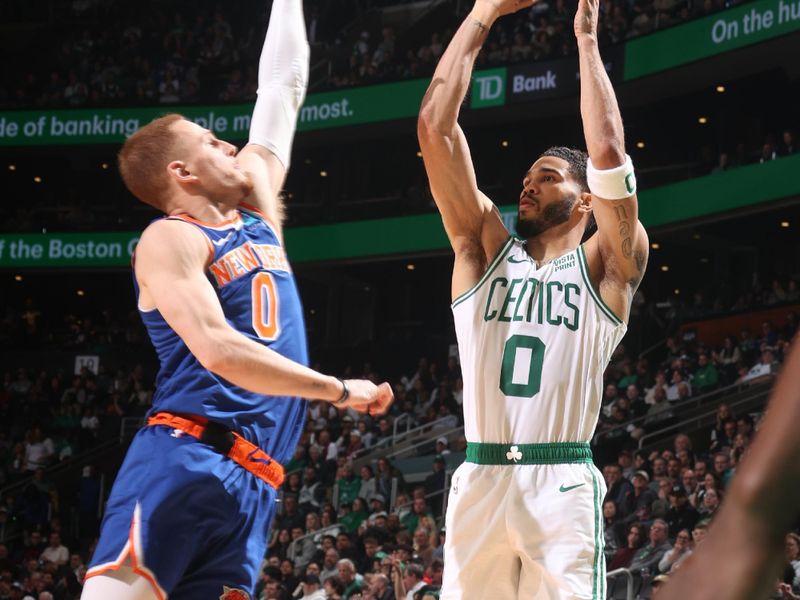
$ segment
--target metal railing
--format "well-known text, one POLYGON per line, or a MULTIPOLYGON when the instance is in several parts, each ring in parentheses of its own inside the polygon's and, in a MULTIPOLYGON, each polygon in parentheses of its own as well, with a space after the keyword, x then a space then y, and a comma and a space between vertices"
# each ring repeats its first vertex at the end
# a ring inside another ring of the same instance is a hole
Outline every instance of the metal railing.
POLYGON ((287 556, 293 556, 296 551, 296 546, 302 541, 309 539, 313 541, 313 537, 325 535, 326 532, 337 530, 344 530, 345 526, 341 523, 337 523, 318 529, 310 533, 305 534, 291 541, 287 549, 287 556))
MULTIPOLYGON (((747 384, 738 383, 723 387, 704 394, 696 396, 680 401, 670 402, 670 410, 675 411, 679 411, 688 408, 698 408, 704 404, 708 404, 731 393, 742 392, 746 392, 751 387, 747 384)), ((631 426, 642 425, 648 418, 652 418, 655 415, 644 415, 630 420, 603 431, 597 431, 593 437, 593 443, 596 445, 601 442, 604 437, 621 430, 626 430, 631 426)))
MULTIPOLYGON (((400 457, 411 451, 423 446, 430 445, 432 436, 420 440, 412 444, 391 451, 383 455, 387 459, 392 459, 400 457)), ((459 425, 458 427, 442 431, 436 431, 436 437, 447 437, 455 433, 463 433, 464 427, 459 425)))
MULTIPOLYGON (((102 442, 91 448, 64 460, 44 468, 45 477, 50 480, 53 475, 58 473, 80 465, 84 463, 96 455, 105 453, 119 443, 116 437, 102 442)), ((24 476, 24 478, 7 485, 0 489, 0 499, 19 492, 23 490, 33 479, 33 474, 24 476)))
POLYGON ((632 574, 627 568, 620 568, 609 572, 605 575, 607 580, 612 580, 623 576, 626 580, 626 600, 634 600, 634 583, 632 574))
MULTIPOLYGON (((638 448, 641 449, 645 446, 645 441, 657 437, 662 437, 666 434, 673 431, 683 431, 687 425, 695 424, 698 429, 702 426, 702 422, 710 419, 712 423, 716 416, 716 407, 711 410, 695 415, 690 418, 674 423, 668 425, 655 431, 643 435, 638 441, 638 448)), ((758 388, 749 391, 752 393, 742 394, 736 401, 726 402, 731 409, 750 403, 757 400, 766 399, 771 388, 764 389, 760 385, 758 388)))

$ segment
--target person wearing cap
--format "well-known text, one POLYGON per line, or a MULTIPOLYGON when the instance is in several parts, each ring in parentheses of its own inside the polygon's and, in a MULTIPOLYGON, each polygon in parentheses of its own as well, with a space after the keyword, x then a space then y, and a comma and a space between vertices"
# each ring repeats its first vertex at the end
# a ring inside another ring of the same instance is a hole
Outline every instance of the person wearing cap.
POLYGON ((322 588, 320 579, 317 575, 309 574, 302 577, 302 589, 303 595, 300 600, 325 600, 327 596, 322 588))
POLYGON ((684 529, 691 531, 700 518, 698 511, 689 503, 688 497, 685 489, 682 485, 678 484, 673 486, 669 494, 670 508, 664 517, 669 526, 669 531, 671 536, 677 536, 678 532, 684 529))
POLYGON ((436 439, 435 446, 436 454, 443 456, 450 453, 450 451, 448 448, 449 443, 446 437, 442 436, 436 439))
POLYGON ((639 470, 634 473, 632 479, 633 491, 625 498, 624 515, 624 523, 629 524, 635 521, 648 521, 651 516, 651 510, 653 502, 657 499, 657 495, 649 487, 649 474, 643 470, 639 470))
POLYGON ((384 495, 376 492, 372 494, 368 497, 369 505, 371 512, 375 517, 375 513, 383 512, 385 517, 386 515, 385 511, 386 507, 386 499, 384 495))

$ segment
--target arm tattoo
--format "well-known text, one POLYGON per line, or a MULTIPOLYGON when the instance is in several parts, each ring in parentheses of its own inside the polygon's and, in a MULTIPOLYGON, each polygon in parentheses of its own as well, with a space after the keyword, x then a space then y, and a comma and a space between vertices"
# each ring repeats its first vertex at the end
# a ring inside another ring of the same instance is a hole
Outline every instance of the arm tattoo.
POLYGON ((481 33, 485 33, 488 31, 488 27, 483 23, 482 22, 475 19, 471 19, 472 22, 474 26, 475 26, 479 29, 481 33))
POLYGON ((631 259, 632 255, 631 226, 627 216, 627 212, 624 206, 620 205, 615 207, 615 211, 619 222, 619 234, 622 241, 621 244, 621 249, 624 257, 631 259))

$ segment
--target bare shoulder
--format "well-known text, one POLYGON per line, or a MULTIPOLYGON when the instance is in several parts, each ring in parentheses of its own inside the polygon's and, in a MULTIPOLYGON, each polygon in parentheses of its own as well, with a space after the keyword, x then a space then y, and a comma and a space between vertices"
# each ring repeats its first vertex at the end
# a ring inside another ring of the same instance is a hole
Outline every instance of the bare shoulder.
POLYGON ((209 258, 213 253, 213 249, 207 237, 196 226, 177 219, 161 219, 152 223, 143 231, 135 250, 135 267, 137 279, 146 272, 168 270, 172 268, 196 265, 205 265, 209 258))

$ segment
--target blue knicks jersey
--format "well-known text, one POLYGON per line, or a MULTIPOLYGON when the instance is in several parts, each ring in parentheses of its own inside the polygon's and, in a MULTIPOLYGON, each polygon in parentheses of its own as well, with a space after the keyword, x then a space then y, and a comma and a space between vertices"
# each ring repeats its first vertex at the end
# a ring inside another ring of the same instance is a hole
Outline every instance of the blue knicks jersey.
MULTIPOLYGON (((276 233, 257 211, 247 206, 241 206, 233 220, 217 225, 202 223, 184 215, 165 217, 185 221, 200 229, 208 238, 211 257, 206 273, 217 294, 227 321, 237 331, 300 364, 308 365, 305 328, 300 298, 290 266, 276 233)), ((168 325, 158 310, 139 311, 159 358, 160 366, 151 414, 160 411, 197 415, 225 425, 256 444, 281 464, 290 459, 298 442, 304 424, 306 401, 293 397, 265 396, 245 390, 205 369, 194 356, 183 341, 168 325)))

